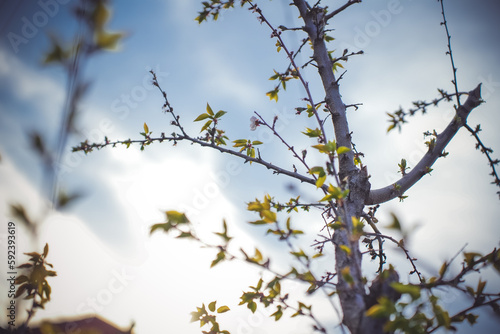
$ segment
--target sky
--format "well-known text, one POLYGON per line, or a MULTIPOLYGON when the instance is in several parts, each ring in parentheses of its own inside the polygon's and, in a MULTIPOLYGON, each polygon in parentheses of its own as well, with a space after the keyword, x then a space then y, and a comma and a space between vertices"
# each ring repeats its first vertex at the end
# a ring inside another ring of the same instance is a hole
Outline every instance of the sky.
MULTIPOLYGON (((71 137, 60 163, 65 167, 58 180, 67 190, 81 192, 84 196, 63 212, 53 212, 43 221, 36 241, 19 225, 18 253, 41 250, 46 241, 50 246, 49 259, 59 275, 51 280, 52 300, 34 320, 96 313, 125 328, 135 320, 137 333, 200 333, 199 325, 189 323, 191 310, 215 300, 233 309, 221 320, 233 333, 310 332, 310 323, 293 319, 281 327, 268 318, 268 309, 251 316, 237 305, 241 291, 258 282, 259 270, 238 262, 226 263, 209 270, 214 253, 191 242, 179 240, 159 233, 149 236, 149 226, 164 219, 164 210, 185 211, 200 233, 210 239, 212 231, 219 231, 224 218, 240 246, 252 251, 255 246, 276 258, 278 267, 286 270, 290 260, 283 250, 284 245, 264 237, 265 231, 245 223, 257 218, 246 211, 246 203, 268 193, 283 201, 297 196, 314 202, 320 195, 314 189, 255 165, 244 164, 239 159, 184 143, 151 145, 141 152, 138 147, 105 149, 91 154, 70 153, 71 147, 84 140, 102 141, 105 136, 113 140, 140 137, 145 122, 154 135, 173 132, 168 115, 161 113, 162 97, 150 82, 149 70, 153 68, 186 129, 195 136, 201 126, 192 122, 210 104, 214 110, 227 110, 221 124, 231 140, 245 138, 264 141, 260 150, 262 157, 288 169, 296 162, 279 140, 260 127, 250 132, 250 118, 255 110, 269 121, 278 114, 277 130, 291 144, 302 149, 313 144, 298 132, 315 125, 309 119, 295 117, 294 108, 303 104, 304 91, 298 83, 291 81, 276 103, 264 95, 275 86, 268 78, 288 65, 283 52, 277 53, 268 28, 260 24, 253 13, 238 7, 224 12, 217 22, 196 23, 194 19, 202 6, 200 1, 123 1, 112 3, 113 15, 109 28, 127 34, 118 50, 91 58, 83 74, 92 84, 82 104, 78 122, 79 134, 71 137)), ((365 52, 345 62, 340 92, 346 104, 363 103, 357 111, 350 110, 348 116, 356 148, 365 154, 363 163, 368 166, 372 188, 384 187, 397 179, 398 162, 404 157, 411 168, 426 151, 422 132, 443 129, 453 116, 453 104, 430 109, 428 114, 415 116, 402 130, 387 134, 387 112, 410 107, 412 101, 438 97, 437 88, 453 91, 451 71, 438 1, 378 0, 355 5, 331 22, 331 49, 365 52)), ((46 176, 30 147, 29 134, 36 130, 46 135, 50 144, 55 143, 66 92, 64 72, 59 68, 41 66, 42 55, 49 49, 50 33, 69 39, 78 28, 70 13, 75 0, 1 1, 0 6, 0 215, 2 222, 0 241, 6 241, 6 223, 15 220, 8 209, 10 203, 24 203, 32 217, 42 217, 46 206, 44 183, 46 176), (12 44, 12 33, 25 37, 25 43, 12 44), (27 22, 38 23, 34 31, 26 30, 27 22)), ((434 171, 409 190, 405 202, 392 201, 379 208, 379 224, 385 233, 392 212, 398 215, 405 229, 414 230, 407 246, 426 275, 435 275, 442 262, 453 258, 466 244, 469 251, 487 252, 498 246, 500 237, 498 198, 485 157, 476 150, 473 138, 462 128, 446 150, 451 154, 434 165, 434 171)), ((487 146, 499 150, 500 67, 498 61, 500 34, 497 1, 445 0, 459 89, 468 92, 482 82, 482 95, 486 102, 470 114, 469 125, 482 124, 481 138, 487 146)), ((297 10, 284 1, 257 1, 272 25, 300 26, 297 10)), ((292 217, 295 225, 309 233, 299 243, 308 248, 323 225, 319 211, 292 217)), ((312 300, 322 319, 333 328, 332 307, 320 295, 312 300)), ((317 102, 323 98, 316 71, 310 67, 303 72, 317 102)), ((390 262, 395 264, 404 280, 410 269, 402 254, 389 246, 390 262)), ((499 325, 488 312, 481 312, 480 324, 473 332, 487 332, 499 325)), ((443 291, 444 307, 457 311, 463 301, 457 293, 443 291)), ((283 35, 290 49, 297 49, 303 36, 294 30, 283 35)), ((286 289, 300 292, 305 287, 290 281, 286 289)), ((318 263, 318 271, 329 266, 330 256, 318 263)), ((473 333, 470 327, 464 324, 457 333, 473 333)), ((322 1, 332 9, 344 2, 322 1)), ((498 292, 498 283, 490 282, 487 287, 498 292)), ((304 63, 309 60, 307 52, 297 58, 304 63)), ((377 267, 366 261, 367 272, 377 267)), ((458 260, 452 269, 460 270, 458 260)), ((495 277, 486 271, 485 278, 495 277)))

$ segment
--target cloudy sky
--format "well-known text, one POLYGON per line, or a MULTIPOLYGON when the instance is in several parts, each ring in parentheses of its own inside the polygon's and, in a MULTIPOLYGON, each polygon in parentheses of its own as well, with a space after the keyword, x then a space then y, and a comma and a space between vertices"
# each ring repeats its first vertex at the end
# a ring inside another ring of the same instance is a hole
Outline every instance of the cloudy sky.
MULTIPOLYGON (((251 249, 256 246, 277 257, 285 271, 287 258, 283 254, 284 245, 262 238, 265 232, 245 224, 256 217, 244 211, 247 202, 268 193, 283 201, 298 195, 307 200, 318 199, 319 193, 284 176, 273 175, 264 168, 184 143, 150 145, 143 153, 136 147, 107 149, 87 155, 70 153, 70 147, 84 140, 139 138, 145 121, 154 135, 173 132, 169 117, 161 112, 162 97, 150 84, 149 69, 155 70, 184 126, 195 136, 201 125, 192 123, 209 102, 213 109, 228 111, 221 124, 231 140, 245 138, 263 141, 262 157, 288 169, 296 162, 282 144, 262 128, 251 133, 249 120, 255 110, 269 121, 278 114, 277 127, 284 138, 301 150, 311 144, 298 132, 314 123, 294 116, 294 108, 300 105, 305 92, 292 81, 276 103, 264 95, 275 86, 268 77, 287 66, 283 52, 278 53, 268 30, 251 12, 238 8, 223 13, 218 21, 199 25, 194 20, 202 6, 199 1, 127 1, 114 2, 111 29, 127 33, 118 51, 95 56, 87 63, 84 75, 92 83, 77 124, 80 134, 71 137, 61 161, 64 171, 59 184, 85 195, 64 212, 50 214, 41 225, 36 246, 19 226, 19 253, 40 249, 46 241, 52 247, 49 256, 59 276, 53 279, 53 299, 36 318, 96 313, 126 328, 134 320, 138 333, 199 333, 198 325, 189 323, 189 313, 204 302, 215 300, 237 310, 238 296, 247 286, 256 284, 259 272, 240 263, 225 264, 212 270, 207 270, 214 254, 194 244, 159 234, 149 237, 147 228, 163 219, 163 210, 173 209, 186 212, 203 236, 219 229, 224 217, 239 245, 251 249)), ((356 5, 333 20, 331 49, 363 50, 365 55, 352 58, 344 65, 346 72, 340 84, 345 104, 363 103, 359 110, 348 112, 354 140, 371 175, 372 188, 384 187, 397 179, 398 162, 404 157, 412 167, 425 151, 422 132, 443 129, 454 114, 452 104, 429 110, 428 115, 415 117, 400 132, 387 133, 387 112, 411 106, 411 101, 438 98, 437 87, 453 92, 452 79, 439 3, 434 0, 377 0, 356 5)), ((49 33, 70 39, 78 27, 69 12, 75 1, 4 1, 0 3, 0 214, 3 226, 13 219, 8 204, 23 203, 32 217, 42 217, 45 206, 45 175, 30 147, 29 134, 36 130, 44 134, 50 145, 55 145, 66 92, 64 74, 60 68, 40 66, 43 55, 49 48, 49 33), (13 35, 23 36, 23 43, 13 42, 13 35), (36 23, 34 31, 25 26, 36 23)), ((408 246, 426 274, 432 275, 444 260, 449 260, 465 245, 472 251, 486 252, 498 246, 500 235, 498 198, 485 157, 474 149, 474 139, 464 130, 448 145, 449 156, 436 162, 433 173, 407 192, 406 202, 389 202, 380 209, 380 226, 389 225, 389 212, 396 212, 406 229, 416 228, 408 246)), ((495 0, 445 1, 460 91, 469 91, 482 82, 484 104, 472 112, 468 124, 482 126, 481 136, 487 146, 500 150, 500 119, 499 14, 500 7, 495 0)), ((226 327, 234 333, 270 333, 277 327, 264 311, 250 318, 243 310, 225 318, 226 327)), ((298 12, 285 1, 258 1, 265 15, 274 25, 299 26, 298 12)), ((311 233, 301 244, 308 246, 322 225, 319 211, 307 216, 299 215, 293 218, 298 227, 311 233)), ((304 71, 317 102, 324 98, 314 69, 304 71)), ((303 333, 309 330, 308 322, 290 322, 284 333, 303 333)), ((291 31, 284 36, 291 50, 297 48, 304 35, 291 31)), ((325 319, 331 319, 332 307, 319 297, 315 305, 325 319)), ((396 250, 389 261, 396 263, 404 278, 409 266, 396 250)), ((484 311, 478 331, 486 332, 496 324, 484 311)), ((445 307, 456 308, 458 295, 444 292, 445 307)), ((331 9, 343 4, 339 1, 324 1, 331 9)), ((303 287, 290 282, 289 291, 300 291, 303 287)), ((330 257, 318 265, 328 268, 330 257)), ((307 62, 310 54, 304 53, 300 61, 307 62)), ((6 238, 6 228, 2 226, 2 243, 6 238)), ((467 325, 459 333, 471 333, 467 325)))

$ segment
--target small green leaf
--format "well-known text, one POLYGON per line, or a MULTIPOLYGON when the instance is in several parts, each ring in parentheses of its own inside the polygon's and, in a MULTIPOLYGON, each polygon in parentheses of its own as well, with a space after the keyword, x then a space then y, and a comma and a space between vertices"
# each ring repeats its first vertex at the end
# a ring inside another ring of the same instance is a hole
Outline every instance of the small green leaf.
POLYGON ((226 258, 225 254, 226 253, 222 250, 218 252, 215 259, 212 262, 210 266, 211 268, 213 267, 222 261, 226 258))
POLYGON ((210 121, 207 121, 201 129, 200 132, 203 132, 205 130, 211 125, 212 121, 213 120, 208 120, 210 121))
POLYGON ((143 126, 145 134, 148 134, 149 133, 149 129, 146 123, 145 122, 143 126))
POLYGON ((101 30, 102 31, 97 31, 95 38, 96 42, 96 45, 100 48, 108 50, 113 50, 117 49, 118 43, 123 37, 123 33, 111 33, 101 30))
POLYGON ((167 219, 167 221, 172 223, 179 224, 185 224, 190 223, 190 222, 184 213, 181 213, 177 211, 171 210, 165 212, 167 219))
POLYGON ((339 248, 343 251, 349 256, 351 254, 351 250, 348 246, 344 245, 340 245, 339 248))
POLYGON ((408 284, 405 284, 397 282, 392 282, 394 283, 390 283, 390 286, 398 292, 402 294, 409 294, 413 300, 420 298, 421 291, 420 287, 408 284))
POLYGON ((206 108, 207 112, 210 116, 214 116, 214 113, 212 109, 208 103, 207 102, 207 106, 206 108))
POLYGON ((194 121, 195 122, 200 121, 206 119, 210 117, 211 116, 206 113, 202 113, 204 114, 200 114, 194 121))
POLYGON ((306 132, 301 132, 304 134, 309 137, 313 138, 320 137, 321 135, 321 130, 317 128, 313 130, 309 128, 306 128, 306 132))
POLYGON ((93 16, 92 18, 94 23, 98 29, 102 29, 106 24, 110 18, 111 14, 109 10, 102 1, 98 1, 96 6, 93 12, 93 16))
POLYGON ((237 139, 239 140, 234 140, 233 143, 234 143, 233 147, 246 147, 246 146, 248 142, 246 139, 237 139))
POLYGON ((351 284, 355 283, 354 282, 354 280, 351 274, 350 273, 350 268, 348 267, 344 267, 341 271, 342 278, 344 279, 346 283, 351 284))
POLYGON ((208 309, 212 312, 214 312, 216 308, 216 301, 211 302, 208 306, 208 309))
POLYGON ((276 100, 274 101, 278 102, 278 96, 279 88, 277 85, 274 90, 267 92, 266 95, 267 96, 271 99, 269 100, 276 100))
POLYGON ((309 171, 310 174, 317 174, 318 176, 317 180, 316 181, 316 187, 319 188, 323 185, 326 180, 326 172, 325 172, 323 167, 318 166, 311 168, 309 171))
POLYGON ((231 309, 227 306, 222 306, 217 309, 217 313, 224 313, 230 310, 231 309))
POLYGON ((214 118, 219 118, 227 113, 226 111, 220 110, 215 114, 214 118))
POLYGON ((399 220, 397 216, 393 213, 391 213, 392 219, 393 219, 392 224, 387 227, 387 228, 394 229, 400 231, 402 230, 402 228, 399 220))
POLYGON ((337 154, 340 155, 348 152, 352 150, 347 147, 343 146, 340 147, 338 147, 337 150, 337 154))
POLYGON ((43 254, 42 256, 45 258, 47 257, 49 249, 48 243, 46 243, 44 247, 43 254))
POLYGON ((277 321, 282 317, 283 313, 281 305, 278 305, 277 307, 277 311, 270 315, 270 316, 275 318, 275 321, 277 321))

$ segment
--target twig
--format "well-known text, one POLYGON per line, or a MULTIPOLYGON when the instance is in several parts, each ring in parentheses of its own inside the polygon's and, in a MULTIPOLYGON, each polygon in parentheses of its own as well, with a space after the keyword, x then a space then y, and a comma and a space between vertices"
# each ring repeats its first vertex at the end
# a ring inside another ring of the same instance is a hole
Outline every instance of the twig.
POLYGON ((352 5, 357 3, 361 3, 363 1, 361 0, 348 0, 348 2, 344 4, 344 5, 333 11, 330 14, 326 15, 325 19, 328 20, 346 9, 352 5))
POLYGON ((457 104, 460 108, 461 105, 459 91, 458 92, 457 75, 456 77, 457 68, 455 67, 452 50, 451 45, 451 35, 450 35, 445 15, 444 4, 444 0, 439 0, 439 1, 441 5, 443 21, 441 23, 445 28, 446 33, 448 42, 448 49, 447 54, 449 55, 452 68, 453 72, 453 78, 452 82, 454 86, 455 90, 455 95, 457 100, 457 104))
POLYGON ((413 271, 409 274, 414 273, 416 273, 421 283, 423 284, 424 280, 421 274, 418 270, 415 264, 415 259, 410 256, 409 252, 400 241, 398 241, 392 237, 379 233, 372 233, 366 232, 363 234, 369 236, 380 237, 389 240, 396 244, 398 247, 402 249, 413 268, 413 271))

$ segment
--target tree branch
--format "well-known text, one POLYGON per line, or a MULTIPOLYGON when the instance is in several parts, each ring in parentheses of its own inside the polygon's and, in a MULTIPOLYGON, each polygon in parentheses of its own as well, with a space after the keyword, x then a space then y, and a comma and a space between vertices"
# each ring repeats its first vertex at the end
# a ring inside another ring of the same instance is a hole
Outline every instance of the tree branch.
POLYGON ((356 3, 360 3, 363 1, 361 0, 348 0, 348 2, 344 4, 344 5, 333 11, 327 15, 326 16, 326 20, 328 20, 346 9, 350 6, 356 3))
POLYGON ((430 146, 427 152, 416 166, 408 173, 395 183, 380 189, 371 190, 365 205, 372 205, 382 203, 403 195, 403 193, 419 181, 424 175, 428 173, 435 162, 442 154, 445 148, 461 127, 466 125, 467 118, 471 111, 482 103, 481 94, 481 83, 475 89, 469 92, 469 95, 465 103, 457 108, 455 117, 441 134, 437 135, 436 140, 434 145, 430 146))
POLYGON ((173 141, 176 142, 186 140, 204 147, 209 147, 223 153, 225 153, 236 156, 245 160, 245 162, 254 162, 274 171, 275 174, 283 174, 294 178, 302 182, 310 183, 310 184, 315 185, 315 180, 302 175, 296 172, 292 172, 277 166, 260 158, 254 158, 246 155, 246 154, 222 147, 210 142, 206 142, 202 140, 185 135, 177 135, 173 137, 166 137, 164 136, 156 138, 151 138, 136 140, 110 141, 106 141, 103 143, 93 143, 91 144, 86 141, 81 143, 78 147, 73 147, 73 152, 81 151, 88 153, 95 149, 100 149, 109 146, 115 146, 119 144, 127 145, 136 144, 148 145, 153 142, 173 141))

